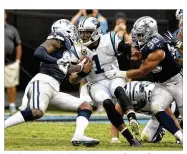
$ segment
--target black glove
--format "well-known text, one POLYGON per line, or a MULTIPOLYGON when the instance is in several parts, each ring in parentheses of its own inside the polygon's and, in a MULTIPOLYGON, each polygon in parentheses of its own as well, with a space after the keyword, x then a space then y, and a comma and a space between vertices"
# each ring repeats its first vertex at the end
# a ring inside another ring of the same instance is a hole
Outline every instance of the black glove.
POLYGON ((164 34, 164 38, 166 43, 173 45, 178 48, 181 48, 182 42, 180 41, 175 37, 170 33, 172 32, 166 31, 168 32, 164 34))

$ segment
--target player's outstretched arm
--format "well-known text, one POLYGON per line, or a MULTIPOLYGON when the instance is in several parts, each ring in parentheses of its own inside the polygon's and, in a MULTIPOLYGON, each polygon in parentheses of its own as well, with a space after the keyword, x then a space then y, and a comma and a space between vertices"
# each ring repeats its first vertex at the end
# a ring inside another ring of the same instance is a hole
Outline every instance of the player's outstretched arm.
POLYGON ((43 62, 51 63, 56 64, 58 59, 54 57, 50 56, 50 53, 54 52, 56 49, 60 48, 61 44, 56 40, 47 40, 42 44, 35 50, 34 55, 35 56, 43 62))

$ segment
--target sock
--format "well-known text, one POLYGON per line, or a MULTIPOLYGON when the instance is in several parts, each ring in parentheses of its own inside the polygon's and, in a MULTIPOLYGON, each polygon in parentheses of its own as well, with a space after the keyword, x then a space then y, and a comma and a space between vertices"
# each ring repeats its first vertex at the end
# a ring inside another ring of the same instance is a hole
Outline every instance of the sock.
POLYGON ((164 111, 161 111, 157 113, 156 114, 155 116, 162 126, 166 129, 171 133, 174 135, 178 130, 179 130, 175 124, 173 119, 164 111))
POLYGON ((76 129, 74 134, 75 136, 80 135, 84 135, 84 132, 89 123, 88 119, 82 116, 78 116, 76 120, 76 129))
POLYGON ((173 135, 178 139, 179 139, 182 144, 183 142, 183 134, 181 130, 179 130, 173 135))
POLYGON ((130 131, 129 132, 128 128, 124 128, 121 132, 121 133, 127 140, 128 141, 132 140, 134 138, 130 131))
POLYGON ((130 111, 127 113, 127 117, 129 121, 132 119, 138 120, 136 118, 135 112, 134 111, 130 111))
POLYGON ((20 111, 16 113, 10 117, 6 120, 5 121, 5 128, 7 128, 18 124, 21 123, 25 122, 25 121, 20 111))

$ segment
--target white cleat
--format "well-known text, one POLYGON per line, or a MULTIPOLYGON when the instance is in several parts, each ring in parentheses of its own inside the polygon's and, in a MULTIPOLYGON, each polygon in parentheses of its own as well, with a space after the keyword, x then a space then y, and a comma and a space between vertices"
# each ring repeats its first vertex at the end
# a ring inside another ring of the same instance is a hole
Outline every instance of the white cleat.
POLYGON ((131 119, 129 123, 130 127, 131 127, 132 131, 135 135, 140 135, 140 128, 139 124, 135 119, 131 119))
POLYGON ((79 135, 77 136, 73 136, 72 140, 71 141, 73 146, 80 146, 82 143, 84 146, 91 147, 95 146, 99 144, 100 140, 89 137, 83 135, 79 135))

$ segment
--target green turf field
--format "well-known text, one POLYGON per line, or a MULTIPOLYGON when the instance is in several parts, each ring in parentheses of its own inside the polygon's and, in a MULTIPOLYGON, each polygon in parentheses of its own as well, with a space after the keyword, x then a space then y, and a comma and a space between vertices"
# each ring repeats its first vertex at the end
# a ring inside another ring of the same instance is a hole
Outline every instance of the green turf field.
MULTIPOLYGON (((159 143, 154 144, 150 143, 143 143, 143 147, 136 148, 134 147, 130 147, 124 138, 120 136, 122 143, 114 144, 110 144, 110 138, 109 123, 103 123, 105 124, 97 123, 90 123, 86 131, 86 135, 96 138, 100 139, 100 145, 93 147, 88 147, 82 146, 76 147, 72 146, 71 141, 70 143, 75 127, 75 123, 48 122, 31 122, 29 123, 25 123, 9 128, 5 130, 5 151, 17 150, 20 151, 24 150, 25 151, 39 150, 44 151, 48 150, 55 151, 62 151, 93 150, 112 151, 119 150, 117 151, 132 150, 132 151, 139 150, 146 150, 150 151, 152 150, 165 151, 163 150, 172 151, 176 151, 174 150, 180 151, 183 149, 182 146, 175 143, 175 138, 171 134, 167 132, 162 141, 159 143)), ((144 127, 141 125, 141 129, 144 127)))

